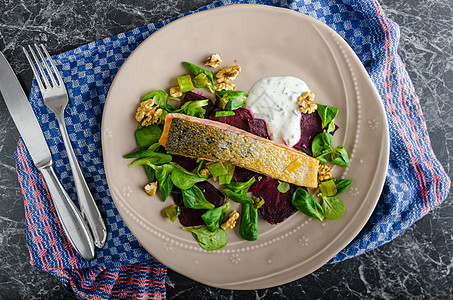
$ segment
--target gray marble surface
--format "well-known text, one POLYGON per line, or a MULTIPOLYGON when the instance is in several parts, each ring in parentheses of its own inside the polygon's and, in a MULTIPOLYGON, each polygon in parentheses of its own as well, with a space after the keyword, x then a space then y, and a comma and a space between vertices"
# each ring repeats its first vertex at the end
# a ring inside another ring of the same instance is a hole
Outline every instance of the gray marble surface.
MULTIPOLYGON (((169 269, 167 279, 167 295, 169 299, 384 299, 451 299, 453 294, 453 211, 451 194, 447 200, 391 242, 359 257, 333 265, 327 265, 301 279, 279 287, 255 291, 231 291, 212 288, 195 282, 169 269)), ((144 0, 88 0, 75 1, 53 0, 0 0, 0 49, 11 63, 25 89, 29 90, 31 74, 19 46, 40 41, 46 44, 51 53, 57 53, 152 22, 159 21, 202 6, 213 1, 201 0, 180 0, 166 1, 144 0)), ((453 25, 453 0, 437 0, 422 1, 414 0, 380 0, 385 12, 400 25, 401 37, 399 52, 411 77, 420 100, 435 153, 451 178, 453 174, 450 166, 451 154, 453 150, 453 65, 452 61, 453 25)), ((0 299, 70 299, 75 297, 63 288, 57 280, 47 274, 36 271, 30 264, 26 245, 23 201, 16 175, 13 155, 19 135, 2 101, 0 107, 0 204, 0 299)))

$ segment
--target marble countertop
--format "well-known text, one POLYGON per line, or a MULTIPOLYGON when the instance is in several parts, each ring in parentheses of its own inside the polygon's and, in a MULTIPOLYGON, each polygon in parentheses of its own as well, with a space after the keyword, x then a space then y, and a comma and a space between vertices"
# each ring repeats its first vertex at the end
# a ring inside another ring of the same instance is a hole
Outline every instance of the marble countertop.
MULTIPOLYGON (((453 292, 453 222, 452 194, 447 200, 391 242, 356 258, 332 265, 326 265, 306 277, 282 286, 256 291, 231 291, 207 287, 169 269, 166 280, 168 299, 301 299, 396 299, 451 299, 453 292)), ((54 54, 149 23, 169 18, 212 2, 205 0, 180 1, 132 0, 113 1, 99 0, 90 1, 36 0, 10 1, 0 0, 0 49, 11 63, 26 91, 30 89, 32 75, 19 46, 39 41, 45 43, 50 52, 54 54)), ((451 154, 453 150, 453 33, 453 0, 420 1, 416 0, 380 0, 381 5, 389 17, 400 25, 401 36, 399 53, 413 82, 421 103, 434 151, 451 178, 453 174, 450 166, 451 154)), ((5 105, 2 101, 0 107, 0 232, 0 299, 73 299, 73 295, 62 287, 57 279, 36 270, 31 266, 26 245, 23 201, 16 175, 13 155, 19 135, 5 105)))

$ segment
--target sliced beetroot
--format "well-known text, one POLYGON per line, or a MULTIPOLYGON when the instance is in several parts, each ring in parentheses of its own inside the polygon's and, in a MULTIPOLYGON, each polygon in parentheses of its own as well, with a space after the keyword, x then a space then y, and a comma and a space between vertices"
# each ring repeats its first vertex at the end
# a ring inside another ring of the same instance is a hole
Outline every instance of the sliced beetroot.
POLYGON ((188 171, 190 171, 194 170, 197 166, 196 159, 191 158, 179 155, 174 154, 173 156, 172 154, 172 161, 178 164, 188 171))
POLYGON ((217 109, 219 108, 214 109, 209 117, 209 119, 220 122, 228 124, 244 130, 250 132, 249 123, 249 121, 253 119, 253 116, 250 110, 241 107, 234 111, 236 115, 232 116, 220 117, 215 117, 215 113, 221 109, 217 109))
MULTIPOLYGON (((180 189, 176 187, 174 187, 171 193, 171 195, 176 205, 180 206, 181 210, 181 213, 178 218, 180 222, 183 226, 195 226, 202 225, 205 223, 201 217, 207 210, 192 209, 184 207, 183 202, 182 193, 180 189)), ((223 205, 225 198, 225 196, 209 182, 205 181, 196 184, 196 186, 200 188, 204 195, 207 201, 211 202, 217 207, 223 205)))
POLYGON ((210 183, 208 181, 204 181, 196 184, 197 187, 200 188, 204 195, 207 201, 211 202, 212 203, 217 207, 218 207, 224 204, 225 197, 222 192, 221 192, 210 183))
MULTIPOLYGON (((186 102, 191 101, 195 101, 207 99, 205 96, 189 91, 190 92, 186 92, 184 97, 181 102, 181 105, 184 105, 186 102)), ((214 109, 214 106, 211 100, 209 100, 208 105, 204 107, 203 107, 206 111, 204 117, 207 118, 209 117, 214 109)))
POLYGON ((250 178, 255 177, 255 183, 252 184, 249 189, 249 192, 253 192, 258 190, 262 188, 266 182, 267 178, 266 176, 250 170, 238 167, 236 167, 233 176, 233 180, 235 181, 244 182, 249 180, 250 178))
POLYGON ((297 210, 292 204, 291 199, 294 192, 297 186, 291 184, 289 192, 284 193, 280 193, 277 189, 278 181, 273 179, 268 181, 262 188, 254 193, 254 195, 259 197, 263 197, 265 202, 263 206, 259 209, 261 214, 266 221, 271 224, 276 224, 282 222, 290 216, 294 214, 297 210))
POLYGON ((248 121, 248 122, 250 130, 251 133, 267 139, 270 139, 270 135, 269 135, 267 126, 266 122, 262 119, 252 119, 248 121))
POLYGON ((311 146, 313 140, 315 136, 322 132, 322 123, 321 119, 317 113, 307 114, 301 113, 301 120, 300 124, 301 130, 301 137, 298 143, 293 147, 302 151, 307 154, 311 156, 312 155, 311 146))

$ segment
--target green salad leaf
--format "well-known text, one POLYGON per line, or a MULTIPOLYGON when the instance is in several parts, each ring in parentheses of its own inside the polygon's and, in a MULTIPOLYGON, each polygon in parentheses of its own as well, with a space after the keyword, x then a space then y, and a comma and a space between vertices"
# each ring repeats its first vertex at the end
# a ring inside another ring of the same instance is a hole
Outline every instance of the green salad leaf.
MULTIPOLYGON (((333 107, 325 105, 317 104, 317 112, 321 119, 322 123, 322 127, 323 129, 333 122, 338 113, 338 108, 333 107)), ((332 126, 330 126, 329 133, 331 129, 332 131, 332 126)))
POLYGON ((135 137, 137 142, 139 146, 143 149, 147 148, 154 144, 158 142, 161 136, 163 131, 162 130, 159 126, 155 125, 149 125, 151 126, 142 127, 136 130, 135 133, 135 137))
POLYGON ((349 155, 343 145, 339 145, 332 150, 330 154, 331 156, 331 162, 335 164, 343 167, 347 167, 349 165, 350 161, 349 155))
POLYGON ((211 93, 215 93, 214 86, 215 86, 213 78, 213 73, 209 71, 195 65, 191 63, 187 62, 183 62, 183 63, 192 74, 192 75, 196 77, 197 76, 200 74, 205 74, 209 82, 206 85, 206 86, 211 93))
POLYGON ((327 164, 329 158, 331 163, 341 166, 345 167, 349 165, 350 161, 349 156, 346 150, 342 144, 332 149, 332 142, 333 136, 325 130, 319 134, 313 139, 312 144, 312 149, 313 157, 317 159, 322 163, 327 164))
POLYGON ((232 192, 236 193, 237 194, 246 195, 248 192, 248 190, 256 181, 255 177, 251 177, 248 181, 244 182, 232 181, 228 184, 225 184, 225 188, 226 188, 232 192))
POLYGON ((197 186, 193 185, 190 189, 182 190, 182 194, 184 206, 189 208, 196 209, 212 209, 216 206, 208 201, 207 201, 202 191, 197 186))
POLYGON ((226 213, 230 207, 231 207, 230 202, 226 202, 226 203, 219 207, 213 208, 207 211, 201 216, 205 223, 208 230, 213 231, 219 228, 224 218, 226 213))
POLYGON ((220 100, 216 102, 219 103, 226 103, 224 109, 227 111, 233 111, 241 107, 246 104, 246 99, 248 96, 245 92, 241 91, 222 90, 216 92, 216 97, 220 100))
POLYGON ((170 178, 174 185, 183 190, 189 189, 197 183, 200 182, 204 181, 209 177, 200 177, 197 175, 186 170, 177 164, 173 162, 169 163, 174 167, 172 172, 170 178))
POLYGON ((160 166, 156 166, 154 167, 155 171, 155 176, 158 182, 159 189, 161 193, 162 199, 162 201, 165 201, 168 197, 170 193, 173 188, 173 184, 170 178, 173 168, 173 166, 169 164, 167 164, 160 166))
POLYGON ((308 193, 305 189, 301 188, 297 188, 292 197, 292 204, 300 211, 308 216, 313 217, 323 222, 325 215, 324 217, 324 212, 322 207, 311 194, 308 193))
POLYGON ((252 204, 242 203, 242 208, 241 221, 239 231, 242 238, 249 241, 254 241, 258 239, 259 230, 258 225, 258 209, 252 204))
POLYGON ((208 105, 209 104, 209 100, 207 99, 203 99, 205 100, 189 101, 187 102, 178 109, 172 112, 177 113, 181 113, 190 116, 192 116, 200 118, 204 118, 206 111, 203 107, 208 105))
POLYGON ((231 200, 238 203, 243 204, 249 204, 253 205, 254 203, 253 199, 250 198, 245 195, 246 194, 240 193, 236 193, 231 190, 227 189, 224 189, 223 191, 226 196, 231 200))
POLYGON ((324 212, 324 216, 328 219, 334 220, 344 215, 345 211, 345 206, 343 202, 340 198, 336 197, 330 197, 322 196, 322 207, 324 212))
POLYGON ((336 186, 337 192, 335 195, 336 196, 340 195, 342 193, 352 184, 352 180, 347 179, 343 179, 334 178, 330 179, 333 180, 336 186))
POLYGON ((184 230, 191 232, 194 237, 202 248, 208 251, 212 251, 220 249, 227 245, 228 241, 228 237, 226 233, 223 229, 219 228, 211 232, 207 227, 208 226, 204 226, 200 228, 193 228, 183 227, 184 230))

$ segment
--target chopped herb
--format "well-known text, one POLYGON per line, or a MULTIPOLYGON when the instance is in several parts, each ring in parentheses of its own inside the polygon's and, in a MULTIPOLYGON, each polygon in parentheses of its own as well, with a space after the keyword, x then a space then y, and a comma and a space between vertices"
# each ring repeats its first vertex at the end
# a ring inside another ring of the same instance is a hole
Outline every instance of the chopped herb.
POLYGON ((324 181, 319 184, 319 188, 323 196, 327 196, 328 197, 333 196, 337 194, 337 189, 334 181, 332 180, 326 180, 328 181, 324 181))
POLYGON ((209 80, 206 74, 202 73, 200 73, 194 77, 193 83, 196 88, 201 88, 206 87, 206 86, 209 82, 209 80))
POLYGON ((181 213, 181 210, 179 206, 177 205, 172 205, 164 209, 164 212, 169 219, 173 222, 175 222, 178 217, 181 213))
POLYGON ((177 81, 181 92, 184 93, 190 91, 194 89, 194 86, 191 79, 191 76, 187 74, 188 75, 184 75, 177 78, 177 81))
POLYGON ((300 159, 298 159, 292 162, 291 163, 287 168, 285 168, 284 172, 287 174, 289 174, 293 172, 299 167, 302 165, 302 161, 301 163, 300 159))
POLYGON ((223 111, 218 111, 215 113, 215 117, 219 117, 234 116, 235 114, 235 112, 233 111, 225 110, 223 111))

